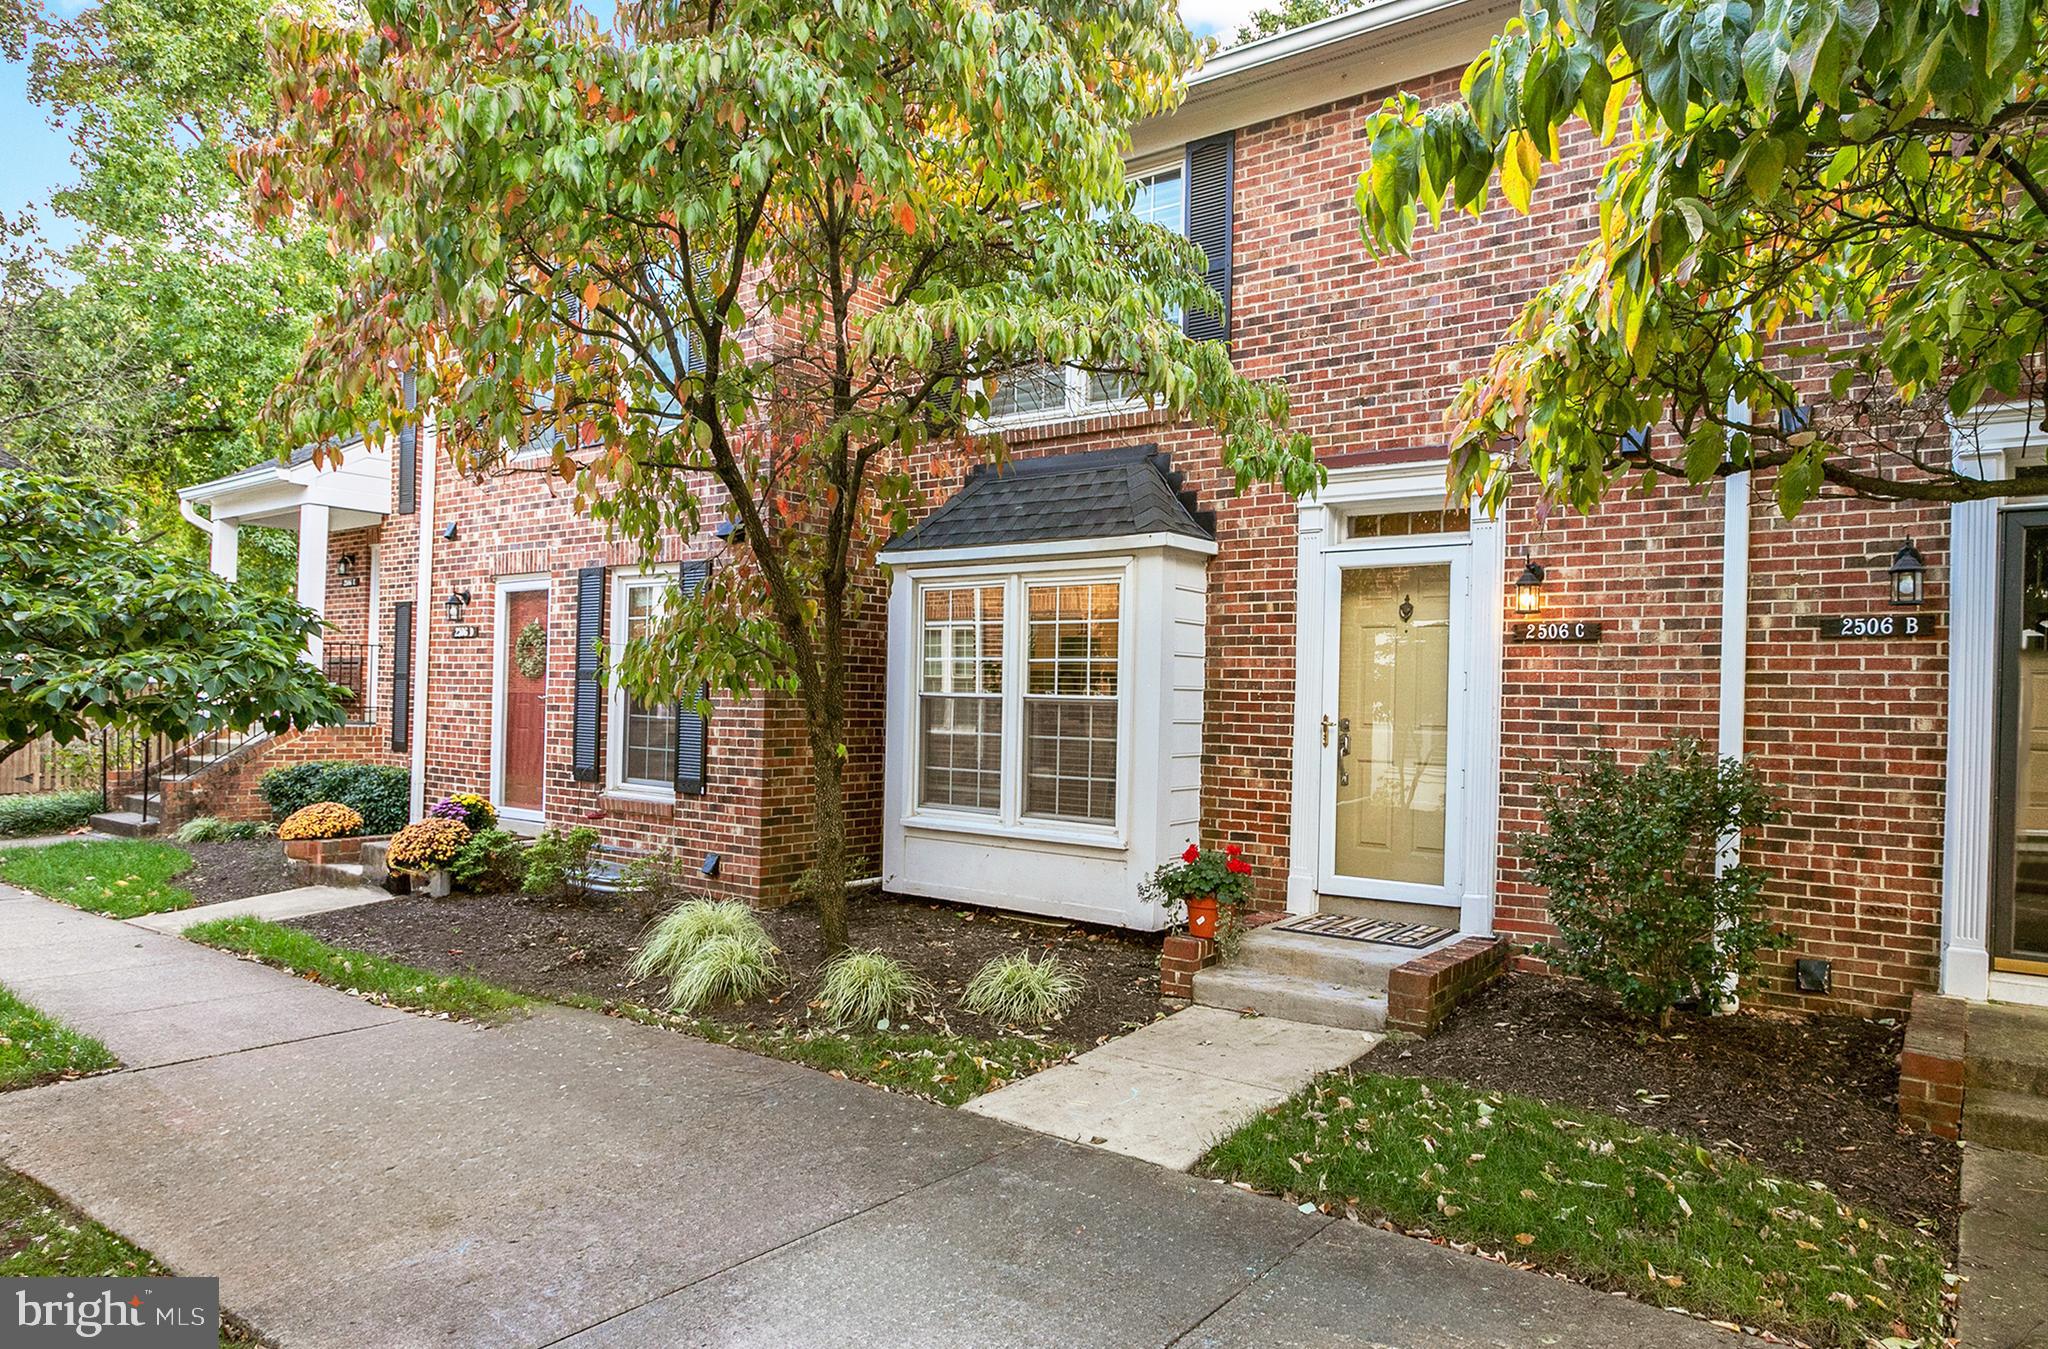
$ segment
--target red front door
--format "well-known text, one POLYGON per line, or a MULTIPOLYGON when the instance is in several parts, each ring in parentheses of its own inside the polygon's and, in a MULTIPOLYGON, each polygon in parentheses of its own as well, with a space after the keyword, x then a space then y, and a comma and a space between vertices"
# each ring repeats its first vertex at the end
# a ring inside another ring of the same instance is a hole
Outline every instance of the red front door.
POLYGON ((500 802, 501 807, 539 812, 542 805, 545 732, 544 694, 546 683, 547 647, 547 592, 542 590, 515 591, 507 594, 503 681, 504 699, 500 712, 503 727, 500 802), (521 637, 531 626, 539 634, 522 642, 521 637))

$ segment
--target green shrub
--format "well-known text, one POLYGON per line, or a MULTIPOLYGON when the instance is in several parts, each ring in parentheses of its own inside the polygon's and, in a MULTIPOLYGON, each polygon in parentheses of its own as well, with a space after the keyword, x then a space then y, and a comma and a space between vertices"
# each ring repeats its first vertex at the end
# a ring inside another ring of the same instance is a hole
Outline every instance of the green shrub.
POLYGON ((281 821, 305 806, 328 800, 349 806, 364 817, 363 833, 374 836, 393 834, 404 827, 410 818, 410 774, 406 768, 345 761, 320 761, 273 769, 260 778, 257 789, 271 809, 273 821, 281 821))
POLYGON ((523 839, 507 830, 487 829, 473 835, 457 854, 448 867, 456 886, 477 893, 496 893, 520 889, 528 871, 527 850, 523 839))
POLYGON ((587 899, 590 870, 599 839, 596 829, 580 826, 565 831, 553 828, 545 829, 526 851, 527 870, 521 886, 522 893, 535 897, 587 899))
POLYGON ((999 1021, 1045 1023, 1065 1014, 1082 991, 1082 982, 1056 954, 1048 953, 1041 961, 1034 961, 1028 953, 1019 952, 990 959, 970 979, 961 998, 964 1008, 999 1021))
POLYGON ((1626 770, 1608 753, 1594 753, 1577 774, 1537 786, 1545 829, 1517 840, 1530 880, 1548 890, 1548 915, 1559 937, 1543 954, 1549 965, 1613 990, 1630 1011, 1668 1024, 1673 1005, 1690 998, 1719 999, 1723 985, 1752 976, 1762 951, 1784 946, 1788 939, 1762 917, 1763 872, 1739 863, 1716 872, 1722 844, 1777 817, 1771 794, 1756 770, 1740 760, 1719 760, 1693 740, 1680 740, 1626 770))
POLYGON ((0 796, 0 837, 22 837, 61 833, 86 822, 89 817, 103 808, 98 791, 71 791, 67 792, 0 796))
POLYGON ((631 859, 623 869, 622 886, 642 908, 652 911, 666 911, 703 898, 700 886, 703 878, 695 863, 685 856, 673 851, 661 851, 631 859))
POLYGON ((728 936, 773 952, 773 942, 753 911, 743 902, 692 900, 677 905, 651 926, 630 967, 635 980, 658 976, 674 980, 686 964, 714 937, 728 936))
POLYGON ((229 821, 210 816, 201 816, 188 821, 176 831, 176 841, 186 844, 231 842, 264 838, 274 835, 274 827, 264 823, 244 821, 229 821))
POLYGON ((921 998, 929 999, 934 993, 929 983, 880 950, 848 949, 832 959, 825 967, 819 995, 820 1009, 834 1025, 873 1024, 884 1030, 886 1019, 913 1006, 921 998))

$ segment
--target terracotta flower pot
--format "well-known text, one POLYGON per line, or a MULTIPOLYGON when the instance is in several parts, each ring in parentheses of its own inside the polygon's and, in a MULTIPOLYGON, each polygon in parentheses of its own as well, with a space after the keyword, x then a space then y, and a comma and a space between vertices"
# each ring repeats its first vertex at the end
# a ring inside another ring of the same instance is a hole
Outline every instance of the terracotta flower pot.
POLYGON ((1219 907, 1217 899, 1213 896, 1187 897, 1186 904, 1189 934, 1197 938, 1214 939, 1217 933, 1219 907))

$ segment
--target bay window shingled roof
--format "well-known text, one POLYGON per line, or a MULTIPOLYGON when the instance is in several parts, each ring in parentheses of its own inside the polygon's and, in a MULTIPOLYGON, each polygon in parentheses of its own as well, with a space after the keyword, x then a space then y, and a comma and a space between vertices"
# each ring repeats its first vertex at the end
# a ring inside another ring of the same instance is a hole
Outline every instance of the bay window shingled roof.
POLYGON ((1066 540, 1102 539, 1162 533, 1214 541, 1214 513, 1202 510, 1165 453, 1146 445, 977 465, 959 491, 915 527, 887 543, 882 553, 962 549, 1066 540))

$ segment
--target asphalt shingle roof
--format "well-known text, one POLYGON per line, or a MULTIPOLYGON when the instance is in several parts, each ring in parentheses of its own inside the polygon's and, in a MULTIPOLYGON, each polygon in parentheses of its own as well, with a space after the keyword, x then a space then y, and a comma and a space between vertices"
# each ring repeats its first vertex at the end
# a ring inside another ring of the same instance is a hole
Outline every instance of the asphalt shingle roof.
POLYGON ((976 466, 961 489, 923 521, 885 546, 883 554, 1162 533, 1214 540, 1214 513, 1201 510, 1165 455, 1149 444, 976 466))

